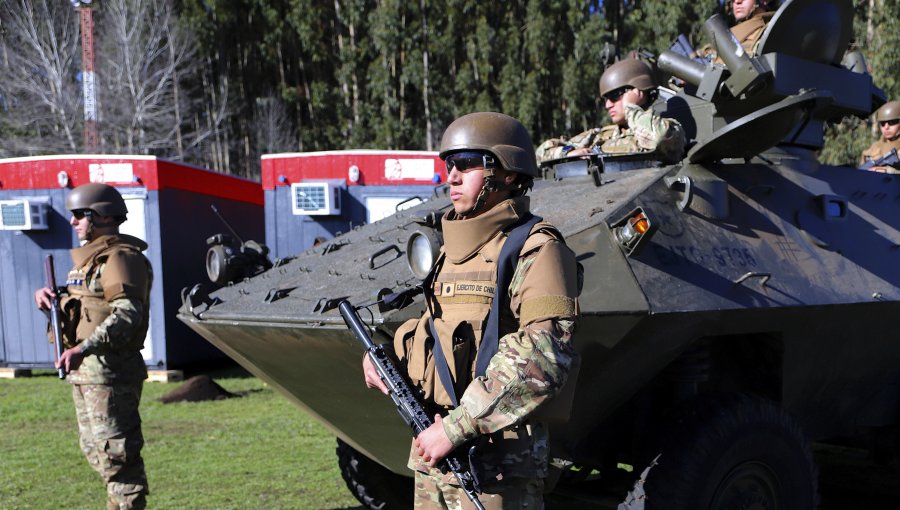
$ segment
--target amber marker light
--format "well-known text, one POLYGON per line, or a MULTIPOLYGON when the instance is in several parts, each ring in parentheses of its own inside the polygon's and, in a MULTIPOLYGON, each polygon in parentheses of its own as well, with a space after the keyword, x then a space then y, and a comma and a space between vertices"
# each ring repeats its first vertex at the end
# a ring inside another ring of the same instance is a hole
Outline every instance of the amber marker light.
POLYGON ((630 256, 637 253, 651 236, 655 230, 655 226, 643 209, 639 207, 635 209, 623 218, 616 222, 610 225, 611 230, 614 238, 623 250, 626 256, 630 256))
POLYGON ((629 219, 629 222, 634 230, 639 234, 644 235, 649 229, 649 221, 645 215, 642 213, 636 216, 629 219))

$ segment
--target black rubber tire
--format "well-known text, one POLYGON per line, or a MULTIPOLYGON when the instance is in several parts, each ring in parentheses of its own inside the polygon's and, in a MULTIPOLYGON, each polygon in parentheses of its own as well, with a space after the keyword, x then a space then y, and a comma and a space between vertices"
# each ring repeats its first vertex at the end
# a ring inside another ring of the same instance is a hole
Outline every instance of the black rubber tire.
POLYGON ((658 430, 656 446, 647 454, 651 459, 659 452, 658 465, 651 469, 646 480, 646 510, 814 510, 818 505, 817 479, 818 473, 807 441, 800 426, 775 403, 759 397, 741 394, 700 397, 682 407, 658 430))
POLYGON ((341 474, 348 488, 364 507, 371 510, 407 510, 413 507, 413 478, 396 474, 367 457, 338 438, 336 450, 341 474))

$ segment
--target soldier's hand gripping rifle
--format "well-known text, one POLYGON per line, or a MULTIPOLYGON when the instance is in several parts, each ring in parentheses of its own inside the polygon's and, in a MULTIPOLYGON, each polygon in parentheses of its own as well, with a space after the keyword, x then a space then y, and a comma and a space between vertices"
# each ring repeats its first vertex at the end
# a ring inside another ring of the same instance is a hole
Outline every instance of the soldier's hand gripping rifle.
MULTIPOLYGON (((355 308, 346 300, 342 300, 337 307, 348 327, 362 344, 381 378, 387 387, 400 415, 412 429, 415 437, 432 425, 433 421, 416 397, 413 389, 399 372, 382 345, 377 345, 373 342, 355 308)), ((447 469, 452 472, 474 506, 478 510, 485 510, 476 495, 481 493, 477 478, 470 469, 465 469, 459 458, 451 453, 437 464, 444 473, 447 469)))
MULTIPOLYGON (((47 255, 45 259, 45 269, 46 285, 52 290, 53 294, 51 298, 50 311, 50 324, 54 342, 56 359, 58 360, 63 352, 62 332, 60 327, 61 315, 58 295, 56 295, 57 291, 55 274, 53 262, 53 255, 47 255)), ((61 366, 58 370, 58 375, 59 379, 65 379, 66 375, 65 368, 61 366)))
POLYGON ((859 168, 863 170, 870 170, 874 167, 885 166, 890 166, 897 169, 900 169, 900 157, 898 157, 898 150, 895 148, 888 153, 879 158, 868 161, 862 164, 859 168))

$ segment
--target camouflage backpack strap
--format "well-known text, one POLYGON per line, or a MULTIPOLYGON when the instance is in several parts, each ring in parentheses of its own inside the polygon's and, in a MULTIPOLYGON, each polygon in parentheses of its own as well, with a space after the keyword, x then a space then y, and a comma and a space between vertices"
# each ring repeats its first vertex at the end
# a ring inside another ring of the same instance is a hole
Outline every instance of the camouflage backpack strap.
POLYGON ((497 352, 499 347, 501 305, 507 302, 506 295, 521 252, 532 231, 534 226, 544 219, 528 213, 519 220, 509 233, 498 258, 496 291, 488 317, 483 337, 476 356, 475 377, 484 376, 489 362, 497 352))

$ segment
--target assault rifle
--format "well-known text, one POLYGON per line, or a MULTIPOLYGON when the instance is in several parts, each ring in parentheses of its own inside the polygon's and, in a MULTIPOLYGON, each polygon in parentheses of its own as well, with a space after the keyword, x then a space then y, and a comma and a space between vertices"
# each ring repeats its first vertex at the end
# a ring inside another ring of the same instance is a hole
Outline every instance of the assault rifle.
MULTIPOLYGON (((342 300, 337 306, 347 326, 362 344, 381 378, 387 387, 401 417, 413 430, 414 438, 433 424, 431 417, 416 397, 413 389, 399 372, 391 359, 382 346, 374 344, 356 310, 348 300, 342 300)), ((451 454, 439 462, 438 467, 443 471, 449 470, 453 473, 470 500, 477 510, 485 510, 476 495, 482 493, 477 478, 470 469, 466 469, 458 457, 451 454)))
MULTIPOLYGON (((56 295, 57 291, 55 274, 53 262, 53 255, 47 255, 45 259, 45 274, 47 287, 51 289, 54 295, 51 297, 50 316, 50 321, 51 329, 54 340, 56 360, 58 360, 63 352, 62 334, 60 324, 61 317, 59 303, 59 299, 56 295)), ((58 379, 66 379, 65 367, 58 368, 58 379)))
POLYGON ((894 168, 900 169, 900 157, 898 157, 898 151, 894 147, 891 151, 879 158, 868 161, 862 164, 859 168, 863 170, 870 170, 874 167, 883 166, 890 166, 894 168))

